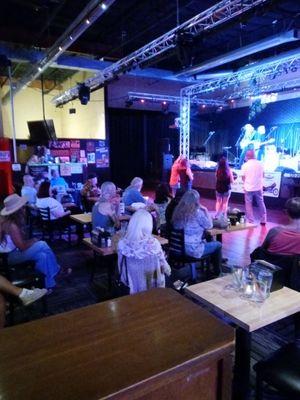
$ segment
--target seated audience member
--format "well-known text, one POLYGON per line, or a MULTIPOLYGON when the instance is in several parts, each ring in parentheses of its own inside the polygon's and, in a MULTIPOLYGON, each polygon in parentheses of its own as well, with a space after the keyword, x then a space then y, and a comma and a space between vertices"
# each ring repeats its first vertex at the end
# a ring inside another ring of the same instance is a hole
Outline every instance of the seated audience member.
POLYGON ((274 227, 275 228, 270 229, 262 245, 264 249, 271 253, 276 253, 284 255, 300 255, 300 197, 295 197, 288 200, 285 205, 286 211, 289 218, 289 222, 287 225, 274 227))
POLYGON ((45 275, 45 285, 47 289, 52 288, 56 285, 55 281, 55 277, 58 273, 60 269, 54 254, 46 242, 35 239, 26 240, 23 231, 25 224, 25 219, 24 206, 28 200, 24 197, 21 197, 16 194, 12 194, 4 199, 4 207, 0 213, 0 252, 8 253, 8 263, 12 265, 22 263, 26 261, 35 261, 35 268, 45 275))
POLYGON ((134 203, 140 202, 141 203, 145 203, 146 205, 146 201, 143 197, 141 193, 140 194, 143 185, 143 181, 140 177, 136 177, 132 179, 132 180, 129 187, 126 188, 123 194, 123 198, 122 198, 126 208, 130 206, 134 203))
POLYGON ((118 246, 118 261, 119 271, 122 271, 121 279, 125 284, 129 286, 131 294, 147 290, 154 287, 165 287, 165 274, 170 276, 171 270, 165 258, 164 253, 158 240, 152 236, 153 222, 151 215, 145 210, 139 210, 134 213, 129 222, 128 228, 124 238, 119 241, 118 246))
POLYGON ((65 210, 63 205, 58 201, 51 196, 51 192, 50 183, 45 181, 41 183, 39 190, 37 194, 37 200, 36 204, 37 208, 49 208, 50 212, 50 220, 58 220, 59 226, 62 228, 67 227, 71 225, 76 225, 76 234, 77 232, 79 242, 83 239, 83 226, 79 223, 77 223, 69 218, 69 216, 72 212, 76 214, 80 209, 74 204, 70 202, 70 209, 65 210))
POLYGON ((171 223, 174 211, 176 207, 180 201, 185 192, 185 191, 179 188, 176 191, 175 197, 169 202, 166 208, 165 215, 166 222, 166 226, 167 232, 170 232, 171 226, 172 228, 172 223, 171 223))
POLYGON ((11 295, 19 298, 25 306, 29 305, 42 297, 47 293, 47 289, 43 289, 35 288, 31 290, 30 289, 22 288, 16 286, 12 284, 4 277, 0 275, 0 329, 4 327, 5 323, 6 307, 6 302, 5 295, 11 295))
POLYGON ((158 213, 157 222, 157 229, 165 229, 166 219, 165 215, 166 209, 172 198, 170 191, 169 185, 165 183, 162 183, 157 186, 155 193, 155 196, 154 203, 157 209, 157 215, 158 213))
POLYGON ((53 220, 66 216, 70 214, 69 210, 65 211, 62 204, 52 197, 51 196, 50 182, 45 181, 41 183, 38 191, 37 196, 36 206, 39 208, 49 208, 50 210, 50 219, 53 220))
POLYGON ((92 220, 93 230, 97 227, 101 227, 108 232, 114 233, 114 228, 119 226, 118 212, 120 200, 120 198, 117 194, 116 187, 114 183, 110 182, 104 182, 101 186, 101 195, 98 201, 93 207, 92 212, 92 220))
POLYGON ((50 185, 52 189, 54 188, 59 192, 66 192, 69 187, 67 183, 64 178, 59 175, 59 171, 57 169, 53 169, 52 171, 51 169, 51 174, 50 185))
POLYGON ((27 198, 29 204, 31 205, 35 205, 36 201, 37 190, 35 189, 35 185, 33 177, 30 175, 25 175, 24 174, 23 179, 24 184, 21 190, 21 194, 22 196, 27 198))
MULTIPOLYGON (((172 219, 172 224, 175 229, 184 229, 185 251, 187 255, 197 258, 207 255, 211 255, 213 265, 215 274, 219 274, 222 260, 221 248, 222 246, 220 242, 216 241, 207 242, 203 240, 203 234, 206 229, 213 228, 212 220, 206 208, 200 204, 200 194, 195 190, 188 190, 183 196, 174 211, 172 219)), ((195 269, 193 278, 197 278, 195 269)))
POLYGON ((81 196, 85 198, 85 199, 89 201, 90 200, 96 198, 100 196, 101 192, 98 186, 98 180, 96 175, 94 174, 90 174, 87 181, 84 185, 81 191, 81 196))

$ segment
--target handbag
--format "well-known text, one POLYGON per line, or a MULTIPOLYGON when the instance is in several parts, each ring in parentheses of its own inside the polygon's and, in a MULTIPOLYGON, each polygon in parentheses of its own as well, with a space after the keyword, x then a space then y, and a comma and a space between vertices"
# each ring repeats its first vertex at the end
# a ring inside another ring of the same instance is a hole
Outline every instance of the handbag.
POLYGON ((127 261, 126 256, 123 255, 122 258, 121 263, 120 270, 117 276, 112 285, 112 289, 114 297, 120 297, 125 296, 130 294, 129 282, 128 278, 128 274, 127 261), (123 271, 125 267, 126 285, 121 279, 123 271))

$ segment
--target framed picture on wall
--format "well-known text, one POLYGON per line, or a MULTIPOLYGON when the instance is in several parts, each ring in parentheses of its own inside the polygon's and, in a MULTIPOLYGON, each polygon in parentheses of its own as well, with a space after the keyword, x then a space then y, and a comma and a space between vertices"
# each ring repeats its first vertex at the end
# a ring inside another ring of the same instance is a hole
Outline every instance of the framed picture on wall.
POLYGON ((92 153, 87 153, 87 160, 88 164, 95 164, 95 154, 94 152, 92 153))

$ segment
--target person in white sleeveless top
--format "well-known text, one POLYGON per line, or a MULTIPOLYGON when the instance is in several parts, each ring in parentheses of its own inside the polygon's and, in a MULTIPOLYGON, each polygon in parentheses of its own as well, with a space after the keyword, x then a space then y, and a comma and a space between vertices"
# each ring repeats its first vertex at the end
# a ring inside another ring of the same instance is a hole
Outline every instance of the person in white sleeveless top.
POLYGON ((12 265, 18 264, 27 261, 34 261, 36 269, 45 275, 45 285, 47 289, 51 289, 56 285, 55 278, 60 269, 56 257, 51 249, 46 242, 37 240, 36 238, 26 240, 23 233, 23 227, 25 226, 24 217, 24 206, 27 202, 27 198, 18 196, 17 194, 12 194, 4 199, 4 206, 0 213, 0 252, 8 253, 8 263, 12 265))

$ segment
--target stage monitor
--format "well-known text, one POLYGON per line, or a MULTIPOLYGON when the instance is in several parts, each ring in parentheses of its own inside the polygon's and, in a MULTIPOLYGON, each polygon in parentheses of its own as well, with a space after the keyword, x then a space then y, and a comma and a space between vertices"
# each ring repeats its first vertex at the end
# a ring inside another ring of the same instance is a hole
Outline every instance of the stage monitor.
POLYGON ((30 141, 35 144, 48 144, 48 141, 51 140, 53 141, 57 139, 54 124, 52 119, 50 120, 49 120, 27 121, 28 128, 30 133, 30 141))

